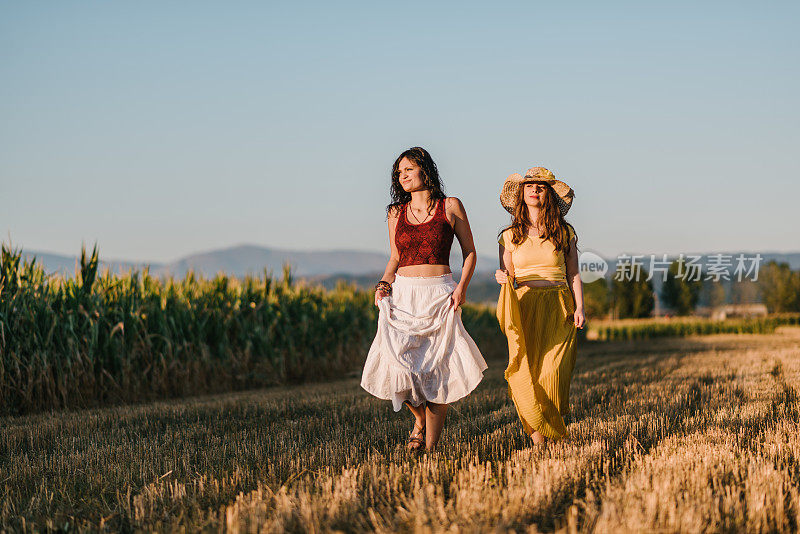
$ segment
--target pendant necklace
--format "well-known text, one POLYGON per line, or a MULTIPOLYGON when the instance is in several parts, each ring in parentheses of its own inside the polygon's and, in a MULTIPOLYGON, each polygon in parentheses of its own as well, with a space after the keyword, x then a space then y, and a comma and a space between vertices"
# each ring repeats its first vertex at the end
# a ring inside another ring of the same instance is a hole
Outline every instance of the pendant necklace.
POLYGON ((411 211, 412 215, 418 223, 418 224, 422 224, 423 222, 427 220, 430 215, 430 211, 428 211, 423 221, 420 221, 415 214, 412 207, 410 203, 409 204, 409 210, 411 211))

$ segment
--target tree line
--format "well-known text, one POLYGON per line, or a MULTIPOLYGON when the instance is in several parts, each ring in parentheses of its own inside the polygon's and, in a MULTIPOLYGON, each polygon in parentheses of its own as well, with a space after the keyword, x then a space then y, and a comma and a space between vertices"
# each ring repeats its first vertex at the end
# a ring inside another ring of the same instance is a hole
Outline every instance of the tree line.
POLYGON ((746 279, 741 281, 706 279, 706 272, 692 280, 680 274, 685 272, 680 260, 675 260, 670 265, 665 279, 657 295, 647 270, 641 265, 633 266, 630 279, 614 277, 610 280, 602 279, 584 285, 585 308, 589 317, 641 318, 653 315, 657 297, 661 306, 668 308, 671 314, 683 316, 692 314, 701 303, 712 308, 728 303, 745 304, 759 301, 765 305, 769 313, 800 312, 800 270, 792 270, 788 263, 771 261, 761 267, 756 281, 746 279))

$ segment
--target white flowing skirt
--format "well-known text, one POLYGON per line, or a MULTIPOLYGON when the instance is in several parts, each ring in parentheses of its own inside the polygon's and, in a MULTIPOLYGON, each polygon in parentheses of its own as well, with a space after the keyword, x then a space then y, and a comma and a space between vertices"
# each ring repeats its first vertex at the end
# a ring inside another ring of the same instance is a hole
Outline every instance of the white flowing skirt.
POLYGON ((451 274, 433 277, 409 277, 397 276, 393 285, 393 294, 380 300, 377 332, 366 360, 360 385, 371 394, 379 398, 392 401, 394 410, 399 411, 406 400, 416 407, 426 401, 440 404, 448 404, 464 397, 477 387, 487 366, 477 346, 464 328, 459 311, 455 312, 450 303, 450 297, 456 286, 451 274))

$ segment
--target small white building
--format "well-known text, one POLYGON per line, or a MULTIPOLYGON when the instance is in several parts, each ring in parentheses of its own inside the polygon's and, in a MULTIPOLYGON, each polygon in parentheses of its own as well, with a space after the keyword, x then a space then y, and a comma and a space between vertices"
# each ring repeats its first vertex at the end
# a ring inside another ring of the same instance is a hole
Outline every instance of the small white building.
POLYGON ((714 308, 710 316, 712 320, 716 320, 720 321, 729 318, 739 318, 762 317, 767 316, 768 312, 766 305, 762 304, 730 304, 714 308))

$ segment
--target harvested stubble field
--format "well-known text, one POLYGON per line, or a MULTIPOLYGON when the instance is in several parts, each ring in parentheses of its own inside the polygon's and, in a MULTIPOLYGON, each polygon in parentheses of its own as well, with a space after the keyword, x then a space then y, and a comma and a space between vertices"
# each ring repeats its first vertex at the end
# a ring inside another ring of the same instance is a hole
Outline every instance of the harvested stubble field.
POLYGON ((354 376, 331 383, 278 388, 148 404, 0 419, 0 528, 15 531, 47 530, 266 531, 542 531, 777 532, 798 530, 800 516, 800 430, 797 393, 800 381, 800 329, 784 327, 769 335, 727 335, 582 344, 572 386, 570 439, 540 451, 523 436, 502 377, 503 363, 494 360, 480 389, 451 408, 440 451, 423 457, 407 454, 402 447, 411 424, 407 413, 393 414, 390 404, 367 396, 354 376))

